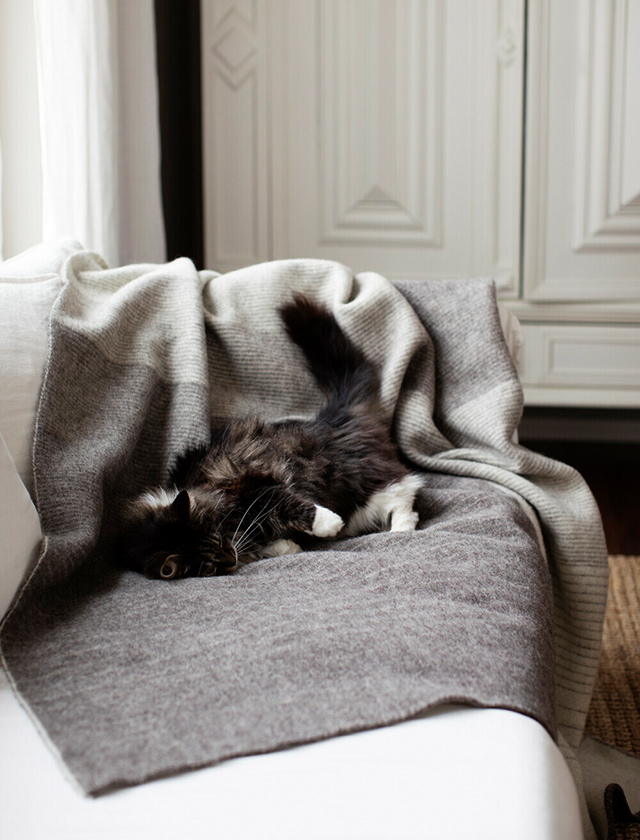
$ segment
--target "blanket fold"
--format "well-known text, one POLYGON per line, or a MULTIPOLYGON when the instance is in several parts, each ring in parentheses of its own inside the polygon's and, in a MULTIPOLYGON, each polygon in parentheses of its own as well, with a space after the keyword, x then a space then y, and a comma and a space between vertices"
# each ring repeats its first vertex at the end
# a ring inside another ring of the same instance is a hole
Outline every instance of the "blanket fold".
POLYGON ((187 259, 160 266, 107 267, 98 256, 82 252, 71 257, 64 268, 65 286, 52 312, 50 353, 35 431, 34 470, 38 508, 45 536, 40 560, 1 628, 3 663, 14 685, 83 789, 93 793, 226 758, 398 721, 438 703, 453 701, 514 709, 533 716, 558 738, 570 762, 580 739, 596 669, 607 582, 606 552, 597 506, 578 473, 512 443, 522 409, 521 389, 501 332, 493 284, 488 280, 393 284, 373 272, 355 276, 340 264, 311 260, 272 262, 223 275, 197 271, 187 259), (206 441, 210 419, 257 413, 270 419, 310 415, 324 398, 279 323, 277 308, 295 292, 304 292, 330 308, 345 331, 381 369, 382 407, 405 457, 426 474, 417 533, 376 534, 319 545, 314 551, 256 562, 230 577, 161 582, 117 569, 110 552, 122 499, 166 479, 176 454, 206 441), (533 507, 541 520, 549 564, 540 551, 534 528, 518 498, 533 507))

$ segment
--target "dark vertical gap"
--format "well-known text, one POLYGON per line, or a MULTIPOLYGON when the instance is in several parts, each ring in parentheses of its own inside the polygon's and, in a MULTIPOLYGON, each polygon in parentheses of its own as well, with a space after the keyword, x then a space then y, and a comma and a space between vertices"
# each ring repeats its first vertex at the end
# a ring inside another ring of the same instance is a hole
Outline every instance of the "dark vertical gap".
POLYGON ((204 267, 204 242, 203 219, 201 81, 200 0, 155 0, 155 14, 161 146, 161 165, 162 195, 168 260, 183 256, 190 257, 199 269, 204 267))

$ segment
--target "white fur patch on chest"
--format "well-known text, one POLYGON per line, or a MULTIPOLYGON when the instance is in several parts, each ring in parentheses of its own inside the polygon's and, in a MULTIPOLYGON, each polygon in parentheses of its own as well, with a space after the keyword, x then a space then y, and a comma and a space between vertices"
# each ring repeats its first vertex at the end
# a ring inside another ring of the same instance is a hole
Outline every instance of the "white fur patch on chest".
POLYGON ((404 478, 387 486, 373 495, 366 504, 356 510, 342 532, 344 536, 354 536, 379 530, 402 531, 408 531, 415 530, 420 515, 413 509, 416 494, 422 485, 421 479, 416 474, 409 474, 404 478))

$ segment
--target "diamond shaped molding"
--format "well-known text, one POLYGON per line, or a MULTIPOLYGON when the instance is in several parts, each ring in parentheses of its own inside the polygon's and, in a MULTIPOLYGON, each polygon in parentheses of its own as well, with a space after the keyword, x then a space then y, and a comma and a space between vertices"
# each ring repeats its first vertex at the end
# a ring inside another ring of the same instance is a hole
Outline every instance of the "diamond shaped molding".
POLYGON ((233 89, 239 88, 252 70, 254 65, 253 59, 257 53, 257 46, 254 33, 250 31, 245 18, 233 9, 224 19, 219 28, 219 32, 212 45, 212 51, 215 58, 218 72, 233 89))
POLYGON ((241 67, 256 51, 255 44, 239 27, 226 32, 215 44, 213 48, 216 55, 227 65, 228 69, 235 73, 239 71, 241 67))

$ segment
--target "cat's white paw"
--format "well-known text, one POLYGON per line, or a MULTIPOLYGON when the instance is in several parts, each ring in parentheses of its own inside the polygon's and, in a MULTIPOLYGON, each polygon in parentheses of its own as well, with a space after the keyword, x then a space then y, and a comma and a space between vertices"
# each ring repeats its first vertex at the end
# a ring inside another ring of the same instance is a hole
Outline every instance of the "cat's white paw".
POLYGON ((391 518, 390 531, 398 532, 405 531, 411 531, 415 530, 419 519, 419 514, 415 511, 411 510, 411 511, 402 510, 393 512, 391 518))
POLYGON ((312 534, 317 537, 335 537, 345 524, 340 516, 327 508, 320 505, 316 505, 316 512, 312 528, 312 534))
POLYGON ((302 551, 301 547, 295 542, 289 539, 281 538, 266 546, 260 550, 259 557, 264 558, 274 557, 297 553, 302 551))

